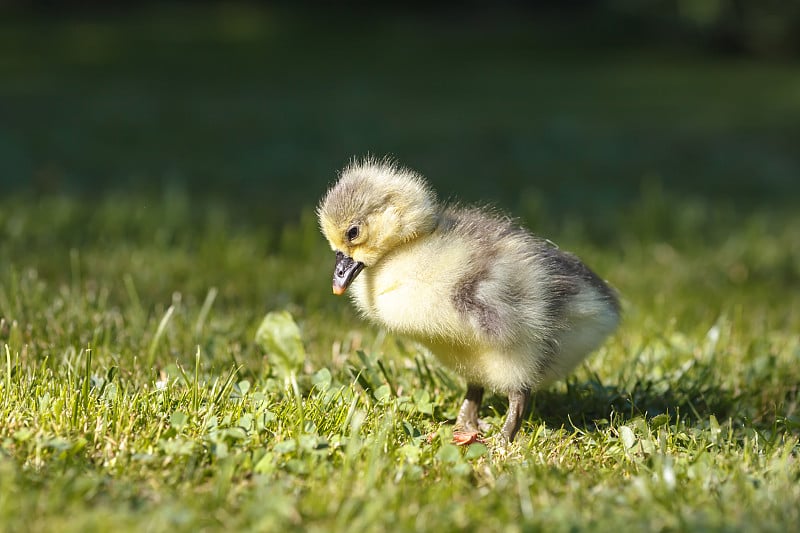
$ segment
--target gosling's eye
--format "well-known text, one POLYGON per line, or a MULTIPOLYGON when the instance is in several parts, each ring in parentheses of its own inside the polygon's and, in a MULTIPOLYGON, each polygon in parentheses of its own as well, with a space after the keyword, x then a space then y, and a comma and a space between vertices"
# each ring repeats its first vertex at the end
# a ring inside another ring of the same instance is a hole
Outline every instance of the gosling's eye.
POLYGON ((349 242, 350 241, 351 242, 357 238, 359 234, 359 227, 357 226, 351 226, 347 231, 346 235, 349 242))

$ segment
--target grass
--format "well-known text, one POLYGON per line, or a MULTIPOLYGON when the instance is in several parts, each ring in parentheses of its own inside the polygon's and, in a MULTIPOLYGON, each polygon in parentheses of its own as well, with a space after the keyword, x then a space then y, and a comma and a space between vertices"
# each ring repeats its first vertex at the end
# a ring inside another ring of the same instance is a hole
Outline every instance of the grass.
MULTIPOLYGON (((18 237, 4 240, 0 294, 2 356, 0 387, 0 515, 7 530, 78 530, 115 528, 145 530, 290 529, 314 530, 599 528, 784 530, 800 521, 798 367, 800 318, 797 293, 800 223, 796 215, 754 214, 728 228, 729 236, 719 246, 671 245, 623 234, 622 244, 600 249, 589 242, 570 243, 618 285, 625 297, 626 320, 620 331, 569 379, 536 395, 532 414, 514 446, 503 446, 492 431, 487 442, 459 450, 450 443, 451 425, 464 385, 416 346, 375 331, 353 317, 345 301, 328 296, 329 258, 311 220, 285 230, 289 242, 266 254, 259 227, 238 227, 222 240, 211 209, 198 226, 177 227, 170 240, 158 235, 171 203, 152 203, 138 239, 115 227, 109 217, 136 220, 136 202, 109 201, 94 207, 106 234, 73 248, 37 243, 55 220, 68 226, 85 215, 79 202, 55 200, 41 203, 4 202, 2 228, 17 227, 18 237), (288 308, 287 313, 258 330, 265 311, 288 308)), ((505 407, 503 398, 491 398, 482 415, 498 430, 505 407)))
MULTIPOLYGON (((786 88, 798 79, 791 67, 652 56, 539 59, 548 84, 541 88, 522 71, 515 34, 489 51, 473 42, 477 71, 494 73, 470 85, 475 71, 448 60, 456 47, 430 49, 442 78, 467 87, 458 93, 433 87, 407 97, 390 82, 394 68, 405 64, 388 39, 360 55, 341 43, 335 51, 363 68, 384 51, 387 59, 354 77, 299 49, 283 82, 256 71, 258 45, 219 37, 231 28, 202 13, 197 18, 145 40, 146 17, 90 23, 86 32, 75 32, 74 21, 28 22, 62 46, 40 48, 11 25, 0 37, 31 41, 15 55, 0 53, 11 80, 0 91, 11 106, 0 140, 8 184, 0 205, 0 531, 390 530, 794 530, 800 522, 800 217, 796 209, 798 160, 792 142, 800 102, 786 88), (335 168, 364 149, 396 152, 431 175, 442 195, 491 200, 509 208, 532 228, 580 255, 622 292, 626 316, 621 329, 568 379, 536 394, 532 411, 513 446, 497 440, 506 399, 489 396, 481 416, 493 425, 485 443, 457 449, 449 440, 464 384, 417 346, 360 322, 346 301, 330 296, 331 255, 318 233, 311 209, 335 168), (208 55, 241 61, 232 77, 201 83, 208 55), (277 118, 284 135, 263 126, 278 107, 256 98, 263 88, 293 111, 277 118), (215 136, 203 129, 206 118, 225 116, 236 135, 215 136), (286 79, 331 80, 324 96, 315 82, 296 92, 286 79), (97 57, 83 54, 76 37, 102 40, 97 57), (396 119, 382 114, 390 102, 416 112, 396 119), (189 118, 157 124, 161 105, 189 118), (176 46, 164 59, 150 55, 161 39, 176 46), (179 69, 173 84, 153 89, 170 69, 179 69), (75 128, 69 114, 77 106, 88 119, 75 128), (265 139, 266 153, 236 140, 265 139), (129 140, 129 151, 111 142, 109 131, 129 140), (161 183, 162 169, 176 169, 181 177, 161 183), (614 105, 613 95, 627 87, 636 89, 614 105), (206 55, 181 55, 197 42, 206 55), (39 175, 28 190, 13 181, 39 175), (498 180, 476 180, 500 168, 498 180), (731 90, 710 98, 720 84, 731 90)), ((289 33, 269 32, 272 14, 233 11, 221 20, 248 21, 255 44, 292 42, 289 33)), ((429 31, 414 46, 451 39, 429 31)))

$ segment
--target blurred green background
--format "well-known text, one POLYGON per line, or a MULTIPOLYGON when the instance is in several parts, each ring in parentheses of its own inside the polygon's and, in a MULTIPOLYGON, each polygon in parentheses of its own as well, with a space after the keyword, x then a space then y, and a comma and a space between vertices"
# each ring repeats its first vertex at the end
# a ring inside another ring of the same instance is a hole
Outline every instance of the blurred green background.
POLYGON ((800 3, 722 0, 576 1, 566 2, 521 2, 388 5, 380 9, 358 1, 333 8, 323 2, 141 4, 75 3, 7 4, 0 19, 0 184, 3 194, 39 198, 61 195, 89 199, 108 194, 160 197, 167 194, 232 206, 236 219, 273 227, 298 219, 304 207, 311 207, 352 155, 390 154, 429 177, 442 196, 495 203, 535 224, 581 220, 593 237, 609 240, 619 228, 608 217, 637 204, 654 190, 676 202, 694 198, 738 210, 793 208, 800 188, 800 30, 800 3))

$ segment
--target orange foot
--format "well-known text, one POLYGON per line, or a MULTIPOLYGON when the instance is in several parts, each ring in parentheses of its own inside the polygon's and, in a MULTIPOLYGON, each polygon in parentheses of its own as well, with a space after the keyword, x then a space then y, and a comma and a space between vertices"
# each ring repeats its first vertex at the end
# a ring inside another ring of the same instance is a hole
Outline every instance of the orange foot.
POLYGON ((463 446, 478 442, 482 443, 485 442, 478 431, 453 431, 453 443, 459 446, 463 446))

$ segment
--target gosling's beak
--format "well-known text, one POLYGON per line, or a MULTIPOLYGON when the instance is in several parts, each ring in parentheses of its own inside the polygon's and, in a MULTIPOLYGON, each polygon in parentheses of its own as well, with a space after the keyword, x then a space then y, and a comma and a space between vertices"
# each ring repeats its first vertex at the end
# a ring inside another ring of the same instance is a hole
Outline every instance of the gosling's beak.
POLYGON ((357 262, 340 251, 336 251, 336 262, 333 275, 332 287, 334 295, 339 295, 343 294, 352 281, 358 276, 365 265, 361 262, 357 262))

